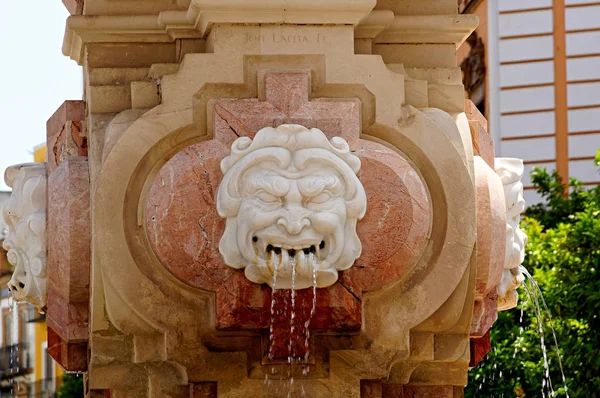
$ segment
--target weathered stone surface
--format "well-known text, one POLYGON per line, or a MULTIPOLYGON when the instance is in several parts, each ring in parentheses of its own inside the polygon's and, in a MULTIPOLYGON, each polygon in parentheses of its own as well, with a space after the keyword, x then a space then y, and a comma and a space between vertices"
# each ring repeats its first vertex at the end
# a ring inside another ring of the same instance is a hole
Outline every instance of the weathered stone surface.
POLYGON ((469 126, 471 133, 474 154, 482 157, 489 166, 493 168, 495 167, 495 145, 492 138, 479 121, 475 121, 469 120, 469 126))
POLYGON ((360 385, 360 398, 382 398, 382 385, 380 381, 361 380, 360 385))
POLYGON ((87 156, 88 143, 87 143, 86 108, 85 101, 69 101, 64 102, 47 122, 47 143, 48 153, 47 157, 48 171, 50 174, 65 158, 76 156, 87 156))
POLYGON ((61 297, 60 293, 55 288, 51 288, 48 293, 48 310, 47 321, 48 325, 54 329, 57 334, 67 342, 76 341, 86 341, 88 337, 88 327, 89 311, 87 302, 70 302, 66 299, 61 297))
POLYGON ((53 329, 49 324, 47 329, 48 335, 48 347, 47 349, 50 356, 59 363, 62 368, 71 372, 83 372, 87 371, 87 358, 88 342, 81 342, 69 343, 62 339, 53 329))
POLYGON ((254 99, 246 100, 231 100, 217 101, 214 106, 215 114, 215 121, 214 132, 215 138, 230 147, 234 140, 241 136, 248 136, 252 138, 261 129, 265 127, 276 127, 283 124, 299 124, 308 128, 317 128, 323 131, 328 138, 338 136, 344 138, 353 149, 357 142, 360 131, 360 102, 356 99, 315 99, 309 101, 310 94, 310 72, 304 73, 265 73, 264 78, 264 101, 254 99))
POLYGON ((201 383, 191 383, 187 386, 181 388, 181 398, 217 398, 217 383, 203 382, 201 383))
POLYGON ((477 272, 475 303, 471 327, 471 337, 480 337, 485 334, 497 318, 497 308, 494 302, 496 298, 496 286, 501 282, 504 269, 504 255, 506 247, 505 239, 500 239, 506 232, 506 209, 502 182, 493 169, 480 156, 475 156, 474 161, 477 204, 477 246, 476 250, 477 272))
POLYGON ((366 215, 358 224, 357 231, 363 246, 362 254, 351 268, 340 274, 340 282, 354 294, 360 297, 363 292, 376 290, 399 278, 415 264, 425 246, 429 232, 431 217, 431 209, 426 189, 420 177, 412 166, 399 154, 377 143, 361 140, 356 151, 362 162, 362 168, 359 176, 367 193, 367 201, 368 207, 366 215))
POLYGON ((217 215, 215 200, 217 189, 222 177, 219 165, 221 160, 227 152, 227 148, 217 141, 209 141, 187 147, 173 157, 159 172, 149 193, 146 208, 146 229, 151 246, 164 266, 179 279, 192 286, 208 291, 216 291, 235 272, 222 262, 218 247, 226 223, 217 215))
POLYGON ((471 133, 474 155, 480 156, 493 170, 495 167, 494 163, 495 153, 495 144, 488 130, 488 124, 487 120, 480 112, 470 99, 465 99, 465 112, 468 120, 471 133))
POLYGON ((478 365, 491 349, 490 330, 488 330, 486 334, 479 338, 470 338, 470 360, 469 367, 472 368, 478 365))
POLYGON ((84 0, 62 0, 63 3, 71 15, 81 15, 83 12, 84 4, 84 0))
POLYGON ((382 391, 381 398, 462 398, 464 395, 462 387, 450 386, 406 386, 391 384, 382 384, 382 391))
POLYGON ((470 336, 476 338, 485 335, 491 328, 498 317, 497 295, 495 287, 484 298, 476 300, 473 310, 473 315, 471 323, 470 336))
POLYGON ((90 274, 90 245, 91 241, 89 175, 87 158, 81 157, 70 157, 59 165, 50 176, 48 182, 48 305, 47 318, 48 328, 53 330, 61 342, 62 350, 67 349, 67 354, 61 354, 62 361, 69 360, 62 365, 69 371, 76 371, 70 368, 70 350, 73 342, 87 344, 88 334, 88 313, 90 274))

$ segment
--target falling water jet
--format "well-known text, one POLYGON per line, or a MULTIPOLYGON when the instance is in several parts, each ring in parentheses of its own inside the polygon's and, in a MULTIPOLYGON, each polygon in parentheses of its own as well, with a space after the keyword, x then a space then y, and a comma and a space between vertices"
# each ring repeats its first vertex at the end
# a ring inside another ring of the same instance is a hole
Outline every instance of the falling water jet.
MULTIPOLYGON (((560 353, 557 339, 551 315, 539 286, 535 280, 525 267, 519 266, 520 270, 526 277, 531 286, 529 288, 525 282, 523 285, 527 294, 532 302, 538 321, 538 327, 543 348, 542 349, 545 361, 546 372, 551 390, 552 386, 549 376, 549 364, 547 363, 542 324, 542 316, 539 304, 539 299, 541 299, 545 312, 548 317, 549 323, 552 333, 563 384, 565 391, 566 397, 569 398, 568 390, 560 353)), ((554 391, 552 390, 552 395, 554 395, 554 391)))

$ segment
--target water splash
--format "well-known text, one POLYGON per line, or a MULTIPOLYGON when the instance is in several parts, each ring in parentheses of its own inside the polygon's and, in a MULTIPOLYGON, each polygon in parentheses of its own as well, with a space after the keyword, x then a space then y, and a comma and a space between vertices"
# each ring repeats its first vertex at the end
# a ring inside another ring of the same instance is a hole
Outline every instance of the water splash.
MULTIPOLYGON (((290 327, 290 336, 294 336, 296 327, 295 325, 296 311, 295 303, 296 295, 295 287, 296 273, 296 259, 294 255, 291 259, 292 274, 291 275, 291 304, 290 327)), ((292 372, 295 358, 294 347, 294 341, 293 337, 290 337, 288 348, 289 349, 288 364, 290 365, 288 374, 289 384, 288 397, 292 396, 294 381, 293 373, 292 372)))
POLYGON ((274 270, 273 275, 272 289, 271 300, 270 312, 269 335, 269 343, 268 356, 269 360, 273 360, 274 354, 274 325, 275 319, 276 297, 275 293, 277 284, 277 276, 279 265, 279 256, 272 251, 270 260, 274 270))
POLYGON ((304 397, 308 396, 304 383, 305 379, 309 372, 310 346, 311 342, 310 323, 316 312, 318 260, 316 253, 312 252, 299 251, 294 254, 283 251, 276 254, 273 250, 270 254, 268 261, 273 270, 272 297, 270 309, 269 339, 267 357, 270 362, 270 370, 265 370, 264 381, 265 389, 264 396, 299 396, 304 397), (294 290, 298 284, 299 272, 305 269, 312 273, 312 289, 294 290), (277 272, 281 275, 282 271, 291 273, 291 290, 277 290, 277 272), (283 346, 285 351, 281 352, 283 346))
MULTIPOLYGON (((317 265, 315 255, 310 252, 309 257, 310 264, 312 268, 313 283, 312 290, 312 305, 311 309, 310 314, 304 325, 306 333, 305 346, 306 352, 305 357, 305 361, 308 361, 310 353, 310 333, 309 326, 310 322, 315 314, 316 310, 317 284, 317 265)), ((305 369, 308 370, 308 367, 305 369)))
POLYGON ((522 283, 524 288, 533 305, 537 320, 538 331, 540 335, 540 340, 544 362, 545 371, 542 386, 542 394, 545 394, 544 389, 548 389, 551 397, 555 394, 550 376, 549 365, 545 343, 543 327, 543 316, 540 305, 540 300, 546 313, 545 314, 548 318, 549 324, 552 334, 556 351, 558 362, 566 397, 569 398, 568 390, 557 339, 551 315, 539 286, 532 276, 525 267, 519 266, 520 270, 526 278, 526 282, 522 283))

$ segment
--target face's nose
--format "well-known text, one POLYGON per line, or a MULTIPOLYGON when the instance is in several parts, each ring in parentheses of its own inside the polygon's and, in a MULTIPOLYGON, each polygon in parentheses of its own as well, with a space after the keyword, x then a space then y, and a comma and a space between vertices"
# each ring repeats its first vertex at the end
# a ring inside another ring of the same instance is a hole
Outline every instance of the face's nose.
POLYGON ((20 267, 16 269, 8 283, 9 288, 14 295, 19 296, 25 294, 26 283, 26 275, 24 271, 20 270, 20 267))
POLYGON ((305 212, 301 207, 291 207, 293 208, 288 208, 285 214, 277 220, 278 227, 282 229, 286 232, 291 235, 296 235, 300 234, 303 229, 310 226, 310 220, 306 217, 305 212))

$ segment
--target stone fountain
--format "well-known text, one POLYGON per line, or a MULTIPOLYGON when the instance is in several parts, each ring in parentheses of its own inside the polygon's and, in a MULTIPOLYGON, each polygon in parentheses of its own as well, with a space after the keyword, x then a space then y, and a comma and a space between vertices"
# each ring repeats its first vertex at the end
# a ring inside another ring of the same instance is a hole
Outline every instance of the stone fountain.
POLYGON ((62 51, 85 68, 85 101, 66 101, 48 122, 48 164, 22 165, 7 171, 6 181, 15 191, 4 215, 10 225, 9 258, 31 276, 21 280, 17 271, 10 283, 16 299, 30 301, 47 312, 50 354, 68 371, 86 372, 89 397, 259 397, 263 396, 352 397, 460 397, 469 371, 489 351, 489 331, 500 310, 514 307, 522 277, 518 270, 526 238, 518 228, 522 202, 523 163, 515 159, 496 159, 486 120, 465 97, 454 52, 477 25, 477 17, 457 14, 456 0, 263 1, 211 0, 145 1, 63 0, 70 12, 62 51), (46 212, 46 223, 29 221, 46 212), (47 241, 47 257, 37 253, 47 241), (29 185, 29 168, 36 182, 29 185))

